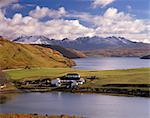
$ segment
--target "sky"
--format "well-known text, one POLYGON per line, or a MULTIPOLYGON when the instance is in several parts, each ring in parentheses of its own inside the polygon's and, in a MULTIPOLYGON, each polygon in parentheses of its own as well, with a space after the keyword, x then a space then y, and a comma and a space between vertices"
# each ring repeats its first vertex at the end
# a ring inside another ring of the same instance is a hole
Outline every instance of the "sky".
POLYGON ((7 38, 11 39, 11 40, 21 36, 32 35, 41 35, 45 36, 49 38, 59 39, 68 38, 71 40, 73 40, 79 37, 83 37, 90 36, 88 37, 97 36, 103 37, 114 36, 120 36, 135 41, 140 41, 150 43, 149 33, 150 29, 150 18, 149 20, 150 15, 149 11, 150 11, 150 0, 0 0, 0 35, 7 38))

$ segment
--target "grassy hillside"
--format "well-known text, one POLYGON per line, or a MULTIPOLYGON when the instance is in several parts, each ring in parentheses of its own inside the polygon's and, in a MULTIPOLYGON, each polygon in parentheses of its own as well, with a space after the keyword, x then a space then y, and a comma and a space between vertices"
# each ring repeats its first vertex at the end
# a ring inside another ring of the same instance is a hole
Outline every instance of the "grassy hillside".
POLYGON ((28 66, 31 67, 69 67, 75 64, 73 61, 62 56, 62 54, 57 51, 55 51, 49 48, 46 48, 34 45, 23 44, 19 44, 13 43, 7 40, 0 37, 0 67, 3 69, 20 68, 24 68, 28 66))
POLYGON ((63 56, 71 59, 76 58, 83 58, 87 56, 83 53, 74 49, 69 48, 65 48, 61 46, 55 45, 43 45, 45 44, 41 45, 41 46, 50 48, 54 50, 59 51, 62 55, 63 53, 63 56))
POLYGON ((52 79, 56 78, 57 77, 61 76, 68 73, 77 73, 81 74, 82 77, 97 76, 97 79, 96 79, 91 82, 86 84, 88 86, 94 86, 94 87, 103 85, 108 84, 148 84, 150 81, 150 68, 133 69, 121 70, 108 70, 94 71, 76 70, 69 68, 66 69, 62 68, 33 68, 29 70, 24 69, 16 70, 8 70, 4 72, 13 80, 30 79, 37 79, 44 76, 49 77, 52 79))

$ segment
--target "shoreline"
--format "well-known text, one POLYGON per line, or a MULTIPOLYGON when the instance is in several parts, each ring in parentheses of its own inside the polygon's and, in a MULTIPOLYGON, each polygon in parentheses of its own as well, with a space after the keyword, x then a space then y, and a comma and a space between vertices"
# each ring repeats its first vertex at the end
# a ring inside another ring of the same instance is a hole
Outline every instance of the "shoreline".
POLYGON ((42 114, 33 113, 35 114, 18 114, 20 113, 15 114, 17 113, 13 114, 12 113, 6 114, 1 114, 0 112, 0 118, 85 118, 85 117, 74 115, 69 115, 63 114, 57 115, 51 114, 53 115, 44 114, 40 115, 42 114))
POLYGON ((55 89, 22 89, 12 90, 0 91, 1 96, 2 95, 7 94, 12 94, 19 93, 17 94, 28 93, 37 92, 41 93, 45 93, 49 92, 47 93, 56 92, 66 92, 76 94, 76 93, 83 94, 98 94, 102 95, 117 96, 131 97, 135 97, 150 98, 150 91, 142 91, 138 89, 133 89, 130 91, 127 90, 129 89, 122 89, 123 90, 121 93, 121 89, 118 88, 119 89, 115 89, 112 91, 111 92, 112 88, 88 88, 88 90, 82 89, 70 89, 62 88, 64 89, 57 88, 55 89), (118 94, 117 91, 120 91, 118 94), (99 89, 99 91, 97 90, 95 89, 99 89), (139 92, 140 91, 142 92, 139 92))

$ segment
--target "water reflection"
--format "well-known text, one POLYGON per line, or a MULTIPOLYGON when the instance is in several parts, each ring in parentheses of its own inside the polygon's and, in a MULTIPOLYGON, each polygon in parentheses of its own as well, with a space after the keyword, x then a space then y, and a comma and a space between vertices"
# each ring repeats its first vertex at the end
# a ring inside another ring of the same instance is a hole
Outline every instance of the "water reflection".
POLYGON ((83 94, 61 93, 54 92, 50 93, 30 93, 20 94, 15 97, 16 98, 11 100, 11 101, 1 105, 1 113, 28 113, 49 114, 65 114, 74 115, 72 114, 84 116, 91 118, 148 118, 149 116, 149 109, 150 99, 146 98, 134 97, 126 97, 110 96, 95 94, 83 94))
POLYGON ((16 99, 14 98, 18 95, 16 94, 0 94, 0 104, 4 104, 12 100, 12 99, 16 99))

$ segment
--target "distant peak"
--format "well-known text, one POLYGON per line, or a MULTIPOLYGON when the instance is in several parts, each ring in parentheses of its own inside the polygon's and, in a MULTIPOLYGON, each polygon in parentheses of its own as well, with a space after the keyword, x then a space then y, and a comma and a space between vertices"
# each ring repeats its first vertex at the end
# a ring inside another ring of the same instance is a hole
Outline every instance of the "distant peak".
POLYGON ((68 38, 64 38, 64 39, 61 40, 63 41, 69 41, 69 39, 68 38))

